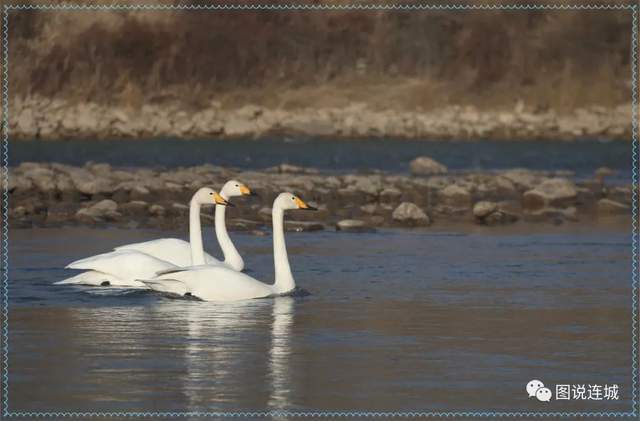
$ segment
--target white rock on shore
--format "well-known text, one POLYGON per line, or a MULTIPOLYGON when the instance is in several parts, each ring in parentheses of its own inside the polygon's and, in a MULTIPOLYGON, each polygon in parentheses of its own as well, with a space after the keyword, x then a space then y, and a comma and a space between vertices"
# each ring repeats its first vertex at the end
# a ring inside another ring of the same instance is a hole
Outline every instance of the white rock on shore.
POLYGON ((448 170, 446 166, 436 161, 431 158, 424 156, 416 158, 410 162, 410 170, 411 174, 416 175, 430 175, 445 174, 448 170))
POLYGON ((422 225, 430 225, 430 220, 427 214, 419 207, 416 204, 408 202, 403 202, 393 211, 392 216, 393 220, 403 224, 422 225))

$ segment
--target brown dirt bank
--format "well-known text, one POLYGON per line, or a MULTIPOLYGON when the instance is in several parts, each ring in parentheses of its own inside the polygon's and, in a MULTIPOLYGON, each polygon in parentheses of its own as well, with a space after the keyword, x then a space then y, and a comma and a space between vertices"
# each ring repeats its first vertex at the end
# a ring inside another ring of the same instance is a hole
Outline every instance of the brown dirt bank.
MULTIPOLYGON (((381 227, 422 227, 452 224, 507 225, 520 221, 551 224, 609 224, 612 217, 630 218, 631 186, 611 186, 604 181, 611 170, 600 169, 592 180, 576 182, 568 172, 545 173, 519 169, 490 173, 446 173, 446 169, 424 163, 413 172, 427 175, 352 174, 337 176, 285 165, 262 171, 243 171, 207 165, 171 170, 161 170, 145 168, 127 170, 113 168, 106 164, 88 164, 82 167, 43 163, 25 163, 10 169, 9 186, 9 221, 11 227, 56 226, 63 224, 172 227, 186 226, 189 200, 194 191, 203 186, 219 187, 232 177, 247 184, 261 195, 257 198, 235 198, 237 207, 230 209, 228 218, 231 229, 258 232, 270 222, 270 203, 279 192, 292 191, 317 204, 320 211, 296 213, 288 223, 288 228, 294 230, 319 230, 329 227, 351 231, 365 231, 381 227)), ((210 211, 203 211, 203 219, 210 221, 210 211)))

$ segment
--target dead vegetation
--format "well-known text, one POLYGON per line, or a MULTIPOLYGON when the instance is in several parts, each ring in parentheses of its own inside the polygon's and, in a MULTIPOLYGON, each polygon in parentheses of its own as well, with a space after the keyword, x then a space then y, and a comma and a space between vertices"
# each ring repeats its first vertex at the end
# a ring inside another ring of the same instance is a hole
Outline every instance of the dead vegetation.
POLYGON ((214 99, 231 108, 248 103, 285 108, 343 105, 352 102, 364 102, 377 109, 428 109, 450 104, 473 104, 480 107, 511 107, 519 98, 537 108, 569 109, 594 104, 609 106, 630 101, 630 46, 631 14, 627 11, 483 11, 461 12, 341 11, 322 12, 304 11, 271 12, 265 11, 77 12, 48 11, 43 12, 12 11, 10 18, 10 91, 13 96, 36 95, 102 103, 138 106, 148 102, 179 101, 186 107, 200 107, 214 99))

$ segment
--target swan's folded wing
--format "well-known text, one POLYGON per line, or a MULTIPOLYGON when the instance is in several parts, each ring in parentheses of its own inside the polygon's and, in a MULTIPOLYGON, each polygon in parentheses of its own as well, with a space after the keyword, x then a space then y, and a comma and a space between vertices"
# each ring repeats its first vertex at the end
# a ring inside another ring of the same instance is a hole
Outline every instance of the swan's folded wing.
POLYGON ((114 280, 113 276, 103 273, 95 271, 87 271, 54 283, 56 285, 84 285, 99 286, 106 282, 110 283, 114 280))
POLYGON ((157 291, 182 296, 189 292, 187 285, 181 281, 170 279, 158 279, 154 280, 140 280, 151 289, 157 291))
POLYGON ((127 250, 110 252, 75 261, 69 264, 66 268, 71 269, 91 270, 96 271, 114 276, 123 280, 144 279, 153 278, 156 272, 176 268, 176 266, 170 263, 137 251, 127 250))
POLYGON ((157 271, 155 274, 158 276, 170 274, 175 273, 195 270, 206 269, 212 267, 221 266, 219 265, 193 265, 195 266, 190 266, 170 268, 157 271))

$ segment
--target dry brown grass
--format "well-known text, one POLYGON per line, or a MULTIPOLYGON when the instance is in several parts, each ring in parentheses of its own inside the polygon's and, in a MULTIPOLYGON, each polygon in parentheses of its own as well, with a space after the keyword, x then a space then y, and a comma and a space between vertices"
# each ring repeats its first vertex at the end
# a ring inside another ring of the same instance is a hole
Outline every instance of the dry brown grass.
POLYGON ((10 19, 10 86, 12 95, 24 96, 34 94, 68 99, 139 106, 147 102, 179 100, 187 107, 199 107, 215 99, 231 107, 251 102, 273 107, 339 106, 362 101, 376 108, 426 109, 452 103, 473 104, 484 107, 510 107, 519 99, 538 107, 570 108, 590 104, 612 105, 629 100, 630 13, 625 11, 473 12, 175 12, 13 12, 10 19))

